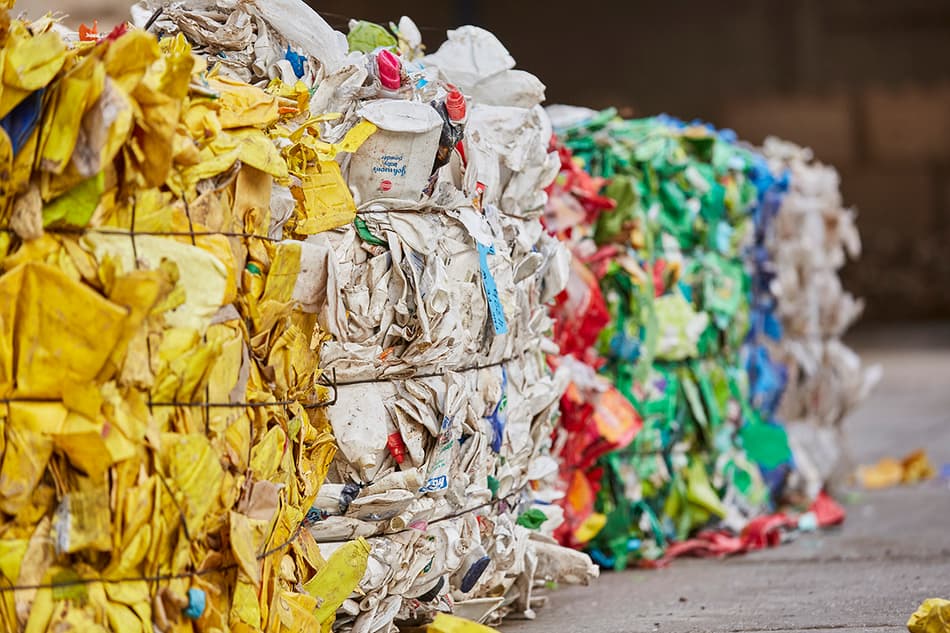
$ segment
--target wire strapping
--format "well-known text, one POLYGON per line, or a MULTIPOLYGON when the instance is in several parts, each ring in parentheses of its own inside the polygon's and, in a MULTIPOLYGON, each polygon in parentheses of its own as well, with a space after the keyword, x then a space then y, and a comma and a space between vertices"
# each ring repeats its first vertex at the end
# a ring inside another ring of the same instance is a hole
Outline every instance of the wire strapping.
MULTIPOLYGON (((0 594, 47 589, 58 589, 96 584, 106 584, 113 585, 143 582, 159 582, 200 577, 239 569, 239 564, 235 562, 211 568, 186 572, 115 578, 82 578, 46 583, 0 586, 0 594)), ((426 523, 426 527, 461 517, 501 503, 506 503, 526 490, 528 485, 525 486, 503 498, 495 499, 491 501, 426 523)), ((310 527, 307 523, 301 523, 290 537, 279 545, 269 549, 256 556, 256 561, 262 561, 287 549, 298 539, 302 531, 310 527)), ((372 535, 366 538, 385 538, 418 529, 411 526, 397 531, 372 535)), ((318 541, 325 544, 350 542, 352 539, 337 541, 318 541)))

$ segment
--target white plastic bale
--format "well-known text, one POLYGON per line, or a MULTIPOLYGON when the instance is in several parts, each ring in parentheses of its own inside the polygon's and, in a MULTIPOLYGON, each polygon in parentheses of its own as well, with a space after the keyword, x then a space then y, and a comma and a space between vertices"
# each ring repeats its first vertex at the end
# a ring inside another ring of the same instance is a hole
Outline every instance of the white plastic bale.
POLYGON ((789 172, 789 188, 774 223, 769 245, 776 273, 771 289, 777 300, 777 313, 782 323, 784 335, 773 356, 789 368, 788 382, 777 416, 786 422, 798 470, 794 475, 793 486, 811 498, 834 476, 843 452, 840 433, 841 422, 867 395, 880 378, 880 366, 864 367, 859 357, 840 340, 863 311, 863 303, 844 289, 838 273, 846 262, 860 255, 860 239, 855 222, 855 212, 843 206, 838 173, 834 168, 814 161, 811 150, 774 138, 768 138, 763 147, 774 173, 789 172))

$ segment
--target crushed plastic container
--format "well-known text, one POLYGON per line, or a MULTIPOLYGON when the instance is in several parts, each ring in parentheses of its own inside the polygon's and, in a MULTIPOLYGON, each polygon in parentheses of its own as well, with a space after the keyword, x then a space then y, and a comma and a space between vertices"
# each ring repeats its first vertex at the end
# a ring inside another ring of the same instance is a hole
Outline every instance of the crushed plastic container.
POLYGON ((349 182, 359 193, 361 203, 367 203, 377 199, 397 199, 414 203, 419 201, 428 182, 441 135, 442 119, 435 110, 426 104, 394 99, 381 99, 368 102, 358 110, 358 114, 379 128, 378 132, 356 152, 350 162, 349 182))

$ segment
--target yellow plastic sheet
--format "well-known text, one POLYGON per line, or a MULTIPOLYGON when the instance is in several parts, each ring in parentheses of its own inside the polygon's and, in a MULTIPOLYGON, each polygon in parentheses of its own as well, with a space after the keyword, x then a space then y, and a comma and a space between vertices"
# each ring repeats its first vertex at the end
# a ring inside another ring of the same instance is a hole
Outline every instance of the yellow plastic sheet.
POLYGON ((0 117, 4 117, 30 93, 48 85, 64 65, 67 55, 65 46, 58 34, 49 31, 32 37, 24 23, 14 20, 11 24, 3 50, 3 89, 0 95, 0 117))
POLYGON ((296 232, 301 235, 310 235, 346 225, 355 219, 356 207, 343 178, 338 164, 334 159, 340 152, 355 152, 376 130, 376 126, 368 121, 363 121, 352 128, 338 145, 323 142, 316 136, 302 133, 310 128, 306 125, 290 137, 296 143, 284 151, 290 172, 297 177, 300 183, 291 189, 297 202, 301 217, 296 223, 296 232))
POLYGON ((322 631, 325 633, 329 631, 333 623, 337 609, 356 587, 365 572, 370 550, 369 544, 363 538, 347 543, 333 553, 328 561, 304 587, 317 601, 318 607, 314 614, 317 620, 322 623, 322 631))
POLYGON ((909 633, 945 633, 950 632, 950 600, 931 598, 924 601, 915 613, 911 615, 907 623, 909 633))

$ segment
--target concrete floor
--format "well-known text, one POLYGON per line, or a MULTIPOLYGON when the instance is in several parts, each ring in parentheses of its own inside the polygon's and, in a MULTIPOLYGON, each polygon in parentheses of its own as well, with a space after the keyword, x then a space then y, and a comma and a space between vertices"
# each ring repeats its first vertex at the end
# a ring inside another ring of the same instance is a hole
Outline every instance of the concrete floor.
MULTIPOLYGON (((950 488, 947 483, 931 482, 922 485, 873 493, 859 492, 848 494, 848 520, 842 529, 805 536, 786 546, 724 561, 680 560, 665 570, 606 573, 591 587, 558 590, 533 622, 506 622, 502 633, 629 633, 645 631, 663 633, 709 632, 748 633, 763 631, 806 632, 906 631, 905 621, 925 597, 950 597, 950 488)), ((856 463, 868 463, 886 455, 900 455, 925 446, 936 465, 950 462, 950 324, 863 330, 852 341, 868 362, 882 363, 886 375, 874 394, 847 422, 849 448, 856 463)))

